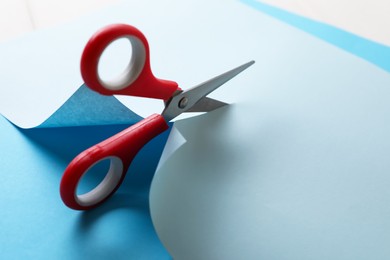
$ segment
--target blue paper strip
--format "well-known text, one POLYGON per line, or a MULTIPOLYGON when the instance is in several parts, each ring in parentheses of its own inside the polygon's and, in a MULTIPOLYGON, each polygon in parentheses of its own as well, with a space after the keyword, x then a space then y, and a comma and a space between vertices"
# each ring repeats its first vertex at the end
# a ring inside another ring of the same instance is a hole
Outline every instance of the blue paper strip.
POLYGON ((257 10, 267 14, 283 21, 328 42, 340 48, 366 60, 376 65, 385 70, 390 72, 390 47, 378 43, 364 38, 330 25, 315 21, 311 19, 300 16, 276 7, 253 0, 238 0, 241 2, 257 10))

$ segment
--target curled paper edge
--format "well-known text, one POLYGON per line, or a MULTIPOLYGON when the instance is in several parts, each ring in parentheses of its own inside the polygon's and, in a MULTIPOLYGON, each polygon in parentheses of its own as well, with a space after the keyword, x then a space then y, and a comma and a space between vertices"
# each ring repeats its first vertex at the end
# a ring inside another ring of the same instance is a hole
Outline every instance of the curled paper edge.
POLYGON ((160 158, 159 162, 156 169, 156 172, 159 171, 160 167, 162 167, 177 150, 184 145, 187 141, 178 129, 173 125, 160 158))

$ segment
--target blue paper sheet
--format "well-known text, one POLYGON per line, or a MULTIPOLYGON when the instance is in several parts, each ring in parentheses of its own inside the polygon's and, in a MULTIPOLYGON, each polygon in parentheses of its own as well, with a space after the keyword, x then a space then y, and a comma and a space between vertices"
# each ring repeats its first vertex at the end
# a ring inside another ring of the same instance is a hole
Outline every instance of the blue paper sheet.
MULTIPOLYGON (((0 203, 0 259, 102 259, 169 259, 168 255, 158 239, 152 225, 149 213, 148 202, 149 186, 164 143, 168 132, 158 137, 146 146, 136 158, 130 169, 122 186, 111 200, 97 209, 87 212, 73 211, 64 206, 59 195, 59 183, 63 171, 71 159, 81 151, 125 128, 126 125, 97 126, 64 128, 52 128, 21 130, 17 128, 4 118, 0 116, 0 156, 1 160, 0 203)), ((90 182, 97 177, 93 177, 87 180, 90 182)))
POLYGON ((37 126, 38 128, 59 127, 89 126, 98 125, 127 124, 133 124, 141 120, 142 118, 129 109, 112 96, 104 96, 91 90, 87 86, 82 85, 63 105, 41 124, 37 126))

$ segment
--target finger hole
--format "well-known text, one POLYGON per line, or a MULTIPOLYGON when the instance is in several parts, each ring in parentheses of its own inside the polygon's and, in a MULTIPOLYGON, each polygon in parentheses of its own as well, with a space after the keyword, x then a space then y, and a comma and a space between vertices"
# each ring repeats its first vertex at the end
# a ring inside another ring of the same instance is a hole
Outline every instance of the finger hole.
POLYGON ((120 90, 125 88, 135 81, 144 67, 146 55, 145 49, 143 43, 137 38, 133 36, 126 36, 117 39, 110 43, 103 52, 99 60, 97 71, 99 81, 107 90, 120 90), (131 48, 128 48, 130 44, 131 48))
POLYGON ((121 76, 126 70, 132 57, 132 47, 130 41, 126 38, 119 38, 108 45, 104 50, 100 57, 98 65, 98 74, 101 81, 105 82, 109 82, 114 80, 121 76))
POLYGON ((120 158, 112 156, 101 159, 93 164, 83 175, 80 180, 77 186, 76 191, 75 198, 79 205, 84 206, 91 206, 97 204, 109 196, 114 190, 122 179, 123 171, 123 164, 120 158), (78 194, 81 187, 79 187, 81 182, 95 173, 103 167, 105 163, 106 165, 109 160, 109 167, 107 172, 105 176, 96 187, 91 190, 87 192, 82 194, 78 194))

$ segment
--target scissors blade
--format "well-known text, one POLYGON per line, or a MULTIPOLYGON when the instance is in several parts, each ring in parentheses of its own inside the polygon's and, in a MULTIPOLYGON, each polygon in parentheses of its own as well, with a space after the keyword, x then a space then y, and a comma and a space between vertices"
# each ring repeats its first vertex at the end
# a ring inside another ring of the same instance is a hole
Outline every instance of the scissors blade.
POLYGON ((208 97, 204 97, 200 99, 200 100, 187 110, 184 112, 209 112, 221 107, 228 105, 227 103, 214 99, 208 97))
POLYGON ((181 113, 186 112, 192 108, 195 104, 203 98, 234 77, 255 63, 251 61, 233 69, 213 78, 190 89, 179 93, 171 98, 166 104, 166 106, 162 114, 166 121, 169 121, 181 114, 181 113))

